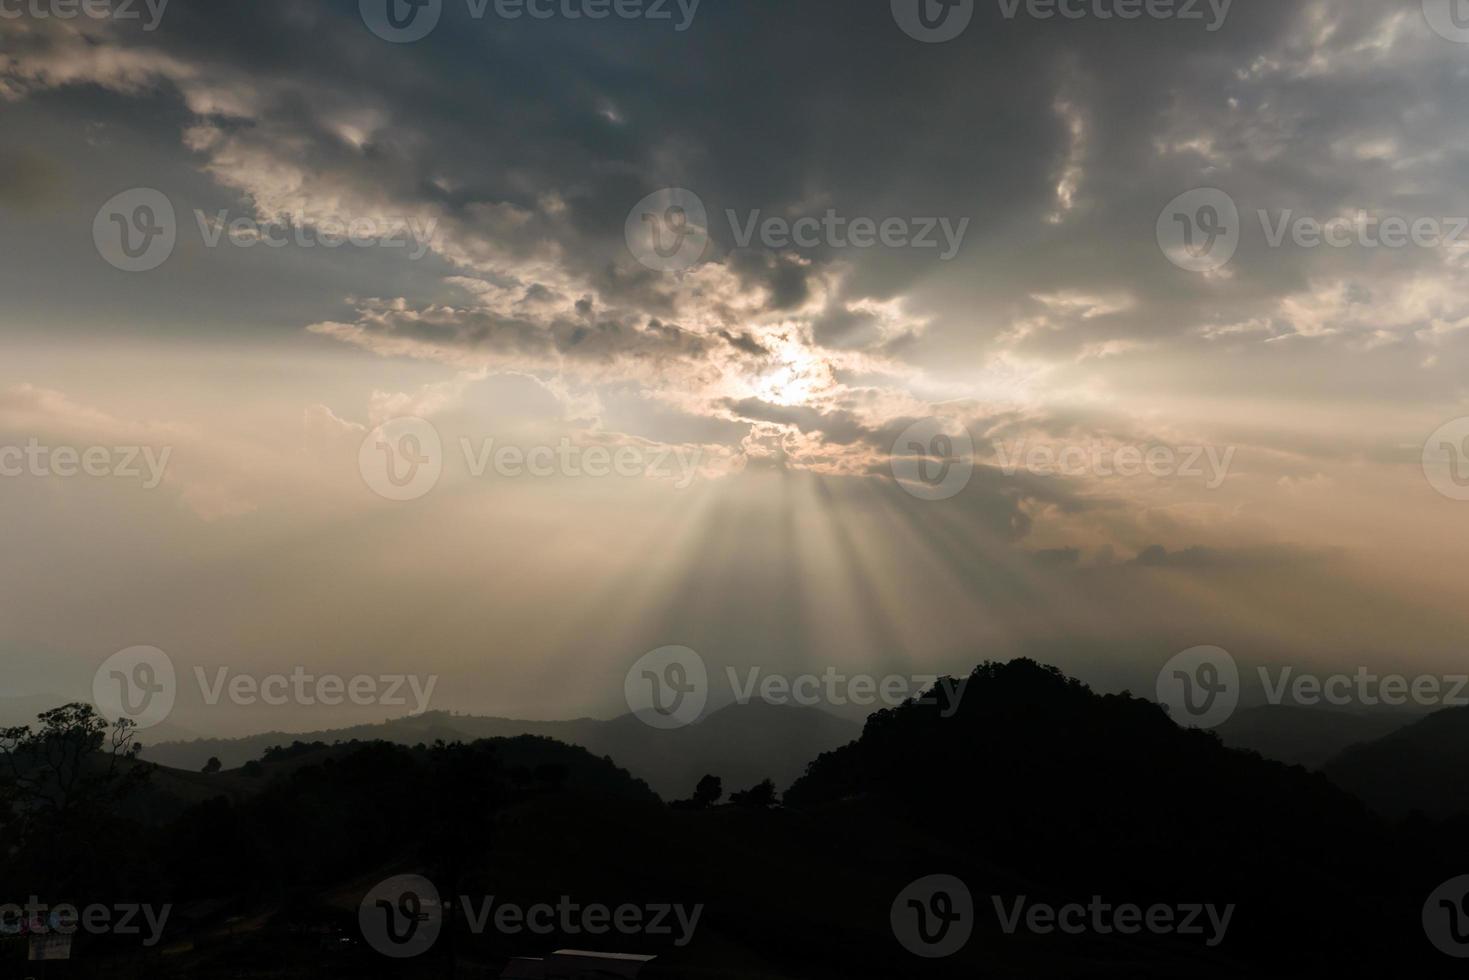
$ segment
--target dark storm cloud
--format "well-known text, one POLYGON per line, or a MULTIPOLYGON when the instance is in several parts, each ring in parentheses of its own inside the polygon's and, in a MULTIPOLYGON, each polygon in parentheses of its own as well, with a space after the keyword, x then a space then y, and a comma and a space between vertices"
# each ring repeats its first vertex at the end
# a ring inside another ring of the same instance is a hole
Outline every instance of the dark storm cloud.
MULTIPOLYGON (((1253 222, 1251 207, 1292 207, 1329 217, 1339 206, 1408 206, 1454 186, 1461 154, 1444 150, 1397 194, 1367 193, 1383 174, 1382 160, 1357 157, 1362 143, 1393 141, 1405 153, 1463 125, 1453 107, 1456 52, 1414 17, 1386 30, 1393 8, 1367 2, 1235 4, 1220 31, 1181 21, 1005 19, 998 4, 980 3, 967 33, 947 45, 921 45, 897 30, 887 3, 823 0, 792 5, 763 0, 703 6, 691 29, 678 33, 648 22, 478 19, 450 0, 438 29, 418 44, 388 45, 365 29, 354 1, 263 0, 249 4, 174 5, 158 32, 112 30, 100 42, 130 57, 76 71, 148 99, 189 101, 221 134, 324 181, 388 203, 440 207, 461 261, 492 245, 497 255, 525 258, 554 243, 558 262, 616 302, 667 316, 663 277, 628 264, 621 233, 630 205, 657 187, 687 186, 709 207, 714 259, 726 262, 744 287, 766 290, 769 311, 796 309, 811 296, 811 277, 833 260, 851 265, 837 298, 844 302, 918 292, 933 328, 900 344, 873 335, 861 315, 830 303, 815 332, 834 348, 886 342, 885 351, 934 365, 1001 341, 1032 356, 1066 358, 1098 344, 1166 338, 1203 346, 1194 330, 1275 317, 1278 331, 1296 328, 1278 306, 1328 267, 1375 285, 1376 302, 1394 305, 1393 283, 1425 262, 1424 255, 1394 255, 1391 262, 1245 246, 1236 262, 1228 315, 1219 317, 1216 288, 1163 262, 1153 239, 1153 219, 1175 193, 1212 182, 1232 192, 1253 222), (973 219, 964 254, 948 265, 919 250, 819 248, 798 255, 736 250, 725 211, 794 217, 831 211, 848 219, 929 216, 973 219), (1036 307, 1036 295, 1115 292, 1121 283, 1131 299, 1118 313, 1036 307), (1030 316, 1046 324, 1014 336, 1010 319, 1030 316), (958 312, 984 306, 978 323, 958 312)), ((8 84, 23 92, 70 76, 34 66, 57 46, 41 31, 20 37, 8 84)), ((225 181, 267 166, 203 150, 197 161, 225 181)), ((1405 313, 1405 330, 1430 318, 1430 310, 1405 313)))

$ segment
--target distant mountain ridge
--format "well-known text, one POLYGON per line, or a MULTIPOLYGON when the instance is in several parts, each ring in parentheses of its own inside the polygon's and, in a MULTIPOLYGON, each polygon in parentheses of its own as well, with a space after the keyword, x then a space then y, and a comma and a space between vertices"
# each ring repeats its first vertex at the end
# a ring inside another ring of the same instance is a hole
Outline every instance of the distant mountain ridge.
POLYGON ((1393 712, 1359 712, 1330 708, 1289 705, 1264 705, 1239 710, 1226 722, 1214 729, 1227 746, 1256 752, 1271 760, 1318 769, 1350 746, 1375 740, 1414 722, 1418 715, 1393 712))
POLYGON ((1402 818, 1416 811, 1438 819, 1469 812, 1469 780, 1464 779, 1469 767, 1469 707, 1448 707, 1372 742, 1350 746, 1322 767, 1327 777, 1362 800, 1379 813, 1390 818, 1402 818))
POLYGON ((213 756, 228 770, 260 758, 267 748, 296 742, 383 741, 406 745, 537 735, 582 747, 598 756, 609 757, 666 799, 688 797, 703 774, 720 775, 726 790, 742 789, 769 778, 779 786, 791 785, 814 758, 859 737, 861 725, 814 708, 776 705, 757 700, 730 705, 685 728, 667 731, 650 728, 631 714, 608 720, 530 721, 435 712, 374 724, 307 733, 270 732, 236 739, 204 739, 146 744, 141 758, 174 768, 197 771, 213 756))

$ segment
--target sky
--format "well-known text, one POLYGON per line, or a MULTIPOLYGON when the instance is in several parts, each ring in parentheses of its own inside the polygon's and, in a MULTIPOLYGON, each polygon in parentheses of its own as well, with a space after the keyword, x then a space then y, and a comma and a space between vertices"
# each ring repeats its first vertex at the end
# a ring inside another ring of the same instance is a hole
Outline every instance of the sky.
MULTIPOLYGON (((620 714, 627 669, 657 647, 691 647, 713 671, 929 675, 1026 654, 1106 689, 1151 690, 1159 668, 1181 649, 1215 644, 1246 664, 1445 673, 1462 668, 1469 611, 1461 569, 1469 521, 1469 183, 1469 32, 1436 0, 1288 0, 1161 4, 1126 18, 1127 0, 1045 3, 839 0, 619 3, 473 0, 275 0, 88 4, 81 16, 65 0, 4 0, 0 14, 0 640, 8 695, 84 696, 108 656, 139 645, 165 650, 181 674, 434 675, 433 707, 534 719, 620 714)), ((172 721, 195 732, 304 730, 401 711, 207 702, 183 691, 172 721)))

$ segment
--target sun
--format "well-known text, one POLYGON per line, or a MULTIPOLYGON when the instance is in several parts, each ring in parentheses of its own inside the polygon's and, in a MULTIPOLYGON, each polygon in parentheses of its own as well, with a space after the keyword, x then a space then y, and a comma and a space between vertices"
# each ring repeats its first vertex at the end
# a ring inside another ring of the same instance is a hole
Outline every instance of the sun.
POLYGON ((758 376, 753 383, 755 394, 764 401, 783 406, 811 405, 818 394, 831 388, 834 384, 830 364, 814 350, 797 340, 784 338, 770 344, 776 363, 758 376))

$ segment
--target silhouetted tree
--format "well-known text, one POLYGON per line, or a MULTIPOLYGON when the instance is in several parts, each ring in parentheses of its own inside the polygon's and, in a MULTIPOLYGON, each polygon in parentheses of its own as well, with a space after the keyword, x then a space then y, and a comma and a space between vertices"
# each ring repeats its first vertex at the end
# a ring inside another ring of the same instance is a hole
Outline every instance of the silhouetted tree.
POLYGON ((0 729, 0 777, 15 800, 34 819, 61 825, 76 816, 107 808, 145 782, 151 767, 133 764, 142 747, 133 741, 137 725, 124 718, 112 726, 89 705, 74 703, 38 715, 38 729, 22 726, 0 729))
POLYGON ((718 776, 706 775, 698 782, 692 801, 693 805, 698 808, 707 808, 713 806, 723 796, 722 781, 718 776))
POLYGON ((222 771, 222 763, 218 757, 211 757, 201 771, 206 774, 214 774, 222 771))
POLYGON ((777 804, 777 796, 775 786, 772 780, 768 779, 747 790, 734 792, 730 797, 730 801, 734 806, 751 807, 769 807, 777 804))
POLYGON ((669 804, 672 809, 679 810, 705 810, 710 808, 723 796, 722 781, 718 776, 706 775, 699 782, 691 799, 674 800, 669 804))
POLYGON ((5 839, 10 849, 28 864, 19 867, 46 888, 79 890, 121 830, 118 805, 146 782, 153 767, 135 761, 141 747, 133 741, 137 725, 125 719, 111 725, 90 706, 76 702, 38 715, 39 727, 21 726, 0 729, 0 809, 6 818, 5 839))

